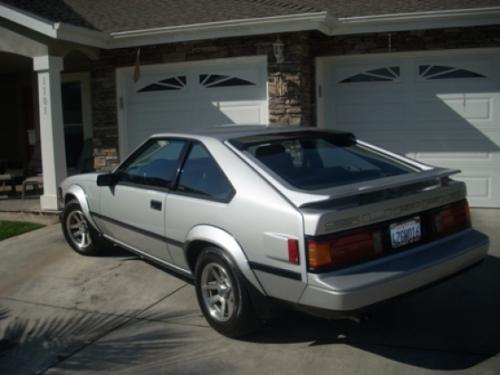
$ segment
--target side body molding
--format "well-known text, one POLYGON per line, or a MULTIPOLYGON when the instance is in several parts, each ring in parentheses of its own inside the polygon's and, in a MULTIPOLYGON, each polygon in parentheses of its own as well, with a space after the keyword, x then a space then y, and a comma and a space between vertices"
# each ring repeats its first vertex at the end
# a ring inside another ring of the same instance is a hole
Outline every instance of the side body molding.
POLYGON ((92 226, 100 233, 102 233, 101 231, 93 219, 90 213, 90 209, 88 203, 86 194, 82 187, 78 185, 71 185, 67 190, 65 195, 69 194, 75 196, 79 203, 85 216, 92 226))
POLYGON ((239 269, 251 284, 264 295, 266 294, 249 265, 248 260, 243 250, 234 237, 227 232, 219 228, 208 225, 197 225, 190 230, 186 238, 184 246, 184 253, 187 254, 186 250, 188 249, 190 243, 194 241, 204 241, 212 243, 229 253, 237 264, 239 269))

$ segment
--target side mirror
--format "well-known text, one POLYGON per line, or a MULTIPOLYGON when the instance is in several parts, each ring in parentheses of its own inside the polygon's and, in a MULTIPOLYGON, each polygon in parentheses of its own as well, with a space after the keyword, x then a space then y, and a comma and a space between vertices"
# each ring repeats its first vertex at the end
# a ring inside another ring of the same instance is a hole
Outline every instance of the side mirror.
POLYGON ((97 176, 97 186, 110 186, 108 187, 114 186, 117 182, 117 175, 113 173, 109 173, 105 174, 101 174, 97 176))

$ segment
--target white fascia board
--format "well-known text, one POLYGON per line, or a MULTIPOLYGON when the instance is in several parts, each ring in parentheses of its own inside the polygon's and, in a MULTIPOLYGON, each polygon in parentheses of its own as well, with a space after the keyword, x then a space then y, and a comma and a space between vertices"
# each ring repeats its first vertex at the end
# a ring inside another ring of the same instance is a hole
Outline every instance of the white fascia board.
POLYGON ((52 38, 57 38, 57 33, 54 23, 50 21, 27 12, 22 11, 0 3, 0 17, 25 27, 35 31, 52 38))
POLYGON ((62 40, 76 43, 89 46, 101 48, 108 48, 107 42, 108 38, 105 33, 93 30, 64 23, 56 23, 54 26, 56 30, 57 34, 56 39, 62 40))
POLYGON ((358 17, 339 18, 335 22, 335 26, 333 32, 327 35, 343 35, 365 33, 403 31, 429 29, 491 25, 500 25, 500 7, 490 7, 488 8, 482 8, 444 11, 436 11, 412 13, 406 13, 358 17))
POLYGON ((313 30, 319 30, 325 33, 332 33, 332 21, 326 12, 310 13, 261 18, 243 19, 186 25, 139 30, 118 32, 111 33, 108 42, 108 48, 134 47, 137 46, 188 41, 242 36, 249 35, 255 35, 313 30))

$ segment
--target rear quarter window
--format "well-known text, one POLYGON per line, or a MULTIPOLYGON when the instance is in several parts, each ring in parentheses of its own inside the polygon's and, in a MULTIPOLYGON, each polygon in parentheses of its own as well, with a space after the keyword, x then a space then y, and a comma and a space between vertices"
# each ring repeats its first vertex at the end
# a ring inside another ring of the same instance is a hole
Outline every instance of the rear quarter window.
POLYGON ((202 198, 225 202, 230 200, 234 193, 233 187, 221 170, 216 162, 206 149, 205 147, 196 142, 191 149, 184 164, 180 177, 177 190, 182 193, 189 194, 202 198))

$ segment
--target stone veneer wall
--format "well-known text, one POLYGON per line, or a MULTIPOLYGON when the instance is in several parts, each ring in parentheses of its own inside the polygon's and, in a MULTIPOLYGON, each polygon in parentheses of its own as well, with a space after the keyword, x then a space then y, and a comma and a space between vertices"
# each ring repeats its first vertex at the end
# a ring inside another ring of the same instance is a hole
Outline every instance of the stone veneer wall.
MULTIPOLYGON (((290 125, 315 126, 315 57, 320 56, 353 54, 470 48, 500 47, 500 26, 484 26, 482 27, 443 29, 401 32, 363 34, 329 37, 317 32, 308 32, 284 34, 279 35, 285 46, 285 62, 277 65, 274 58, 272 45, 276 40, 278 35, 232 38, 150 46, 141 48, 141 65, 260 55, 268 55, 269 122, 290 125)), ((92 73, 93 112, 95 143, 95 165, 99 170, 111 169, 118 161, 118 135, 115 87, 115 69, 124 66, 131 66, 135 63, 136 48, 122 49, 101 51, 100 59, 93 64, 92 73)))

